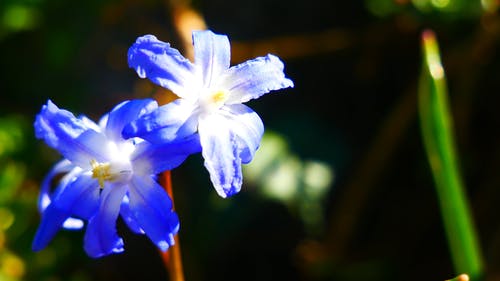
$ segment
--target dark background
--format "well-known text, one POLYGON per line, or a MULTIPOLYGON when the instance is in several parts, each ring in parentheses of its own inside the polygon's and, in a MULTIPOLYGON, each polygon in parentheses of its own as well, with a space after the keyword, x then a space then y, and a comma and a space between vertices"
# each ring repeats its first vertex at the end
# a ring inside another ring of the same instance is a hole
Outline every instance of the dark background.
POLYGON ((82 247, 83 232, 60 231, 47 249, 37 253, 31 252, 31 241, 39 221, 36 200, 40 182, 60 156, 33 136, 32 121, 47 99, 77 114, 83 113, 95 120, 121 101, 132 98, 161 97, 165 91, 141 78, 126 64, 126 51, 139 35, 152 34, 184 51, 174 21, 179 5, 188 4, 203 17, 208 27, 215 32, 228 35, 233 45, 233 64, 271 52, 285 61, 285 71, 296 87, 275 92, 248 103, 264 119, 266 134, 260 152, 278 156, 259 172, 246 171, 242 192, 228 200, 218 197, 212 187, 200 155, 194 155, 172 173, 176 206, 181 222, 180 238, 186 281, 205 280, 445 280, 457 275, 452 266, 430 171, 422 143, 417 113, 417 86, 421 60, 420 39, 422 30, 431 29, 437 34, 447 78, 461 169, 486 264, 486 280, 500 280, 500 226, 497 208, 500 202, 499 96, 500 80, 500 21, 495 0, 367 0, 363 1, 293 0, 241 0, 153 1, 125 0, 121 1, 1 0, 0 8, 0 280, 75 280, 169 280, 156 248, 147 238, 130 234, 119 220, 118 227, 126 242, 125 253, 98 259, 87 258, 82 247), (265 191, 274 187, 291 193, 281 197, 265 191), (310 191, 314 180, 324 180, 317 193, 310 191), (304 178, 311 170, 312 184, 304 178))

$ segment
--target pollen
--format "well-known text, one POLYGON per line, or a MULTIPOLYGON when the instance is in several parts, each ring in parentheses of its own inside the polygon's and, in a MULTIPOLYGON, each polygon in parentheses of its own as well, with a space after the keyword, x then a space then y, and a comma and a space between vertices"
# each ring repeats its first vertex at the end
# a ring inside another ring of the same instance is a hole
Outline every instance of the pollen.
POLYGON ((227 97, 227 93, 225 91, 221 90, 217 91, 212 94, 212 99, 214 103, 222 103, 226 101, 227 97))
POLYGON ((114 179, 114 177, 111 171, 111 167, 110 163, 100 163, 93 159, 90 162, 92 169, 92 177, 97 179, 99 183, 101 189, 104 188, 104 182, 106 181, 110 181, 114 179))

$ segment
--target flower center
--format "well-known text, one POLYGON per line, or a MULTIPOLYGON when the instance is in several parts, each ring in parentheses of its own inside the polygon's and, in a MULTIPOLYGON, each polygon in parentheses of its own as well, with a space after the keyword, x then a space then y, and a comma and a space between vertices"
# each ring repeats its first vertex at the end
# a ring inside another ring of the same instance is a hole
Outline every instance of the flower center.
POLYGON ((98 180, 100 188, 104 188, 104 184, 107 180, 109 182, 121 181, 125 181, 129 179, 132 173, 132 171, 130 163, 121 163, 123 162, 109 163, 111 162, 100 163, 93 159, 90 162, 92 169, 92 178, 96 178, 98 180))
POLYGON ((201 105, 203 109, 207 112, 210 112, 218 109, 224 105, 229 96, 227 91, 223 90, 210 91, 210 90, 204 95, 202 95, 201 100, 201 105))
POLYGON ((227 94, 226 92, 222 90, 218 90, 212 94, 212 101, 217 104, 218 103, 224 103, 227 99, 227 94))

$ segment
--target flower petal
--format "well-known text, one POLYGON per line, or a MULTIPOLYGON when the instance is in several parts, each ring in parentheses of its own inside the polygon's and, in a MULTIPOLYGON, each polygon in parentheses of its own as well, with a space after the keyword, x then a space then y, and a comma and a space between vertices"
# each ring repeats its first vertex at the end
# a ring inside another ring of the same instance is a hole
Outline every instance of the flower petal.
POLYGON ((94 215, 94 213, 98 210, 99 200, 99 186, 97 180, 91 177, 91 175, 87 173, 82 173, 68 181, 68 184, 64 187, 62 187, 60 193, 56 194, 53 201, 50 206, 52 206, 64 212, 68 212, 71 216, 75 216, 87 220, 94 215))
POLYGON ((203 86, 206 88, 210 88, 215 81, 212 80, 218 79, 222 73, 228 69, 230 65, 230 44, 227 36, 216 34, 209 30, 204 31, 193 31, 193 40, 195 59, 195 64, 201 67, 201 69, 203 76, 203 86))
POLYGON ((136 42, 128 49, 128 63, 130 67, 135 69, 140 78, 147 78, 156 84, 171 90, 180 97, 187 98, 193 93, 192 89, 195 75, 195 67, 190 61, 182 56, 177 49, 171 48, 169 44, 161 41, 152 35, 147 35, 137 38, 136 42))
POLYGON ((116 228, 116 221, 119 214, 121 204, 127 190, 127 185, 108 185, 101 191, 100 205, 99 210, 95 216, 90 219, 86 231, 84 238, 84 249, 88 255, 95 258, 114 253, 118 253, 123 251, 123 240, 118 235, 116 228))
POLYGON ((120 214, 122 218, 125 222, 131 231, 137 234, 144 234, 144 232, 136 221, 134 216, 133 215, 129 205, 129 198, 128 193, 123 199, 120 209, 120 214))
POLYGON ((165 191, 149 176, 143 177, 133 176, 129 191, 129 206, 135 219, 145 233, 162 251, 166 251, 170 246, 174 244, 174 235, 179 231, 179 222, 177 214, 172 209, 172 204, 171 200, 165 191))
POLYGON ((90 168, 90 160, 95 159, 100 162, 105 161, 108 157, 107 147, 102 144, 107 141, 104 135, 87 126, 81 119, 77 119, 71 112, 60 109, 49 100, 42 108, 41 112, 37 116, 34 125, 37 138, 42 139, 51 147, 58 150, 63 156, 75 164, 83 168, 90 168))
POLYGON ((235 104, 234 105, 224 106, 220 112, 227 120, 229 128, 236 137, 238 143, 239 155, 243 164, 247 164, 252 160, 254 155, 260 144, 264 130, 264 126, 258 114, 244 104, 235 104))
POLYGON ((237 136, 231 131, 230 127, 231 123, 224 116, 217 114, 209 114, 200 119, 198 128, 202 147, 202 154, 204 158, 204 164, 210 175, 211 180, 218 194, 224 198, 236 194, 241 189, 242 181, 241 160, 239 156, 239 150, 237 136))
POLYGON ((195 134, 180 142, 170 143, 166 142, 154 145, 147 142, 144 142, 136 146, 134 153, 131 158, 132 158, 134 169, 134 173, 140 175, 148 175, 161 173, 166 170, 170 170, 177 167, 190 155, 201 151, 201 147, 198 134, 195 134))
POLYGON ((138 119, 126 125, 123 131, 123 138, 140 137, 153 143, 170 142, 176 140, 180 140, 195 133, 197 129, 197 115, 194 111, 196 106, 191 102, 183 99, 177 99, 177 100, 162 106, 150 113, 142 116, 138 119))
MULTIPOLYGON (((40 213, 43 213, 47 207, 52 201, 52 198, 56 196, 61 193, 63 189, 67 186, 69 181, 74 179, 81 171, 80 167, 75 167, 71 162, 65 159, 56 164, 46 177, 44 179, 41 185, 41 189, 38 202, 38 209, 40 213), (67 174, 63 176, 54 192, 51 192, 51 182, 56 175, 67 172, 67 174)), ((64 222, 62 227, 66 229, 70 229, 74 230, 81 229, 84 224, 82 220, 74 218, 68 218, 64 222)))
POLYGON ((71 215, 67 212, 65 212, 60 210, 51 205, 49 205, 45 210, 42 216, 41 222, 36 232, 34 239, 32 243, 32 247, 33 251, 38 251, 45 248, 59 230, 63 224, 66 219, 71 215))
POLYGON ((269 55, 251 60, 245 62, 230 68, 223 77, 221 82, 221 86, 231 92, 225 104, 232 104, 243 103, 252 99, 255 99, 273 90, 277 90, 289 87, 293 87, 293 82, 289 79, 285 77, 284 71, 284 65, 277 56, 269 55))
POLYGON ((49 242, 70 216, 77 215, 87 218, 94 214, 97 210, 99 193, 97 182, 88 175, 81 174, 72 181, 68 182, 68 186, 62 186, 59 188, 61 191, 45 209, 42 215, 42 219, 39 227, 35 235, 33 243, 33 248, 35 251, 43 249, 49 242))
POLYGON ((151 99, 144 99, 142 100, 137 100, 125 101, 114 107, 112 111, 109 113, 106 126, 106 136, 112 140, 116 142, 123 140, 122 133, 123 128, 129 123, 136 119, 142 115, 146 114, 151 112, 158 107, 157 102, 151 99))
POLYGON ((55 164, 48 174, 44 179, 41 184, 41 188, 40 193, 38 200, 38 209, 41 214, 51 202, 52 200, 51 184, 54 177, 62 173, 70 172, 75 166, 71 162, 66 159, 64 159, 59 162, 55 164))

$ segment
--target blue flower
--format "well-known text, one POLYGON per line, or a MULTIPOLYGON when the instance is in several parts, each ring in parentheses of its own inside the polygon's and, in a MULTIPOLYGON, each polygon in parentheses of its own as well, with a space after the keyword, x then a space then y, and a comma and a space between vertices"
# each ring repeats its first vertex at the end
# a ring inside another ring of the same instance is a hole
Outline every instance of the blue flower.
POLYGON ((213 184, 218 194, 223 197, 231 196, 241 190, 242 180, 241 164, 250 163, 259 146, 264 128, 260 117, 251 109, 242 103, 255 99, 273 90, 277 90, 293 86, 293 82, 284 76, 284 66, 278 57, 270 54, 230 67, 230 45, 227 37, 208 31, 194 31, 193 36, 195 58, 193 64, 167 43, 160 41, 152 35, 146 35, 138 38, 128 53, 129 66, 134 68, 141 78, 148 78, 153 82, 174 92, 180 98, 145 115, 125 127, 123 132, 125 137, 140 137, 155 143, 159 143, 192 135, 198 133, 200 139, 205 166, 209 173, 213 184))
POLYGON ((49 100, 37 116, 34 125, 37 138, 42 139, 51 147, 59 151, 65 159, 56 164, 43 182, 39 202, 42 219, 33 242, 33 250, 40 250, 46 246, 61 227, 75 229, 83 227, 84 221, 88 221, 84 238, 84 249, 90 257, 97 257, 123 251, 123 240, 119 236, 116 229, 116 220, 120 215, 131 230, 137 233, 145 233, 161 250, 166 251, 174 242, 173 236, 178 232, 179 224, 178 215, 172 210, 172 203, 168 195, 155 180, 155 175, 165 170, 173 169, 182 163, 189 154, 200 151, 199 141, 196 137, 180 142, 173 142, 154 145, 139 138, 123 139, 122 134, 123 127, 133 120, 156 109, 158 104, 152 100, 135 100, 122 102, 100 120, 99 125, 83 116, 78 118, 68 111, 60 109, 49 100), (52 193, 50 187, 54 176, 65 173, 52 193))

